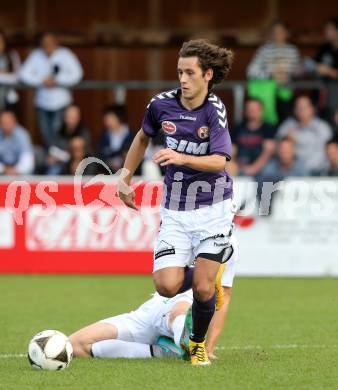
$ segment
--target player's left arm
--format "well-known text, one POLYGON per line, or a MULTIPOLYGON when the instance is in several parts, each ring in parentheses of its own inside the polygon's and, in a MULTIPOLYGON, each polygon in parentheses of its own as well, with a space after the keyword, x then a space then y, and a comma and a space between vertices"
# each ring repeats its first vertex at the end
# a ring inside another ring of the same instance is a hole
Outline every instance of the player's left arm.
POLYGON ((226 159, 224 156, 215 154, 206 156, 193 156, 177 152, 169 148, 167 148, 159 151, 154 155, 153 160, 162 166, 166 166, 170 164, 178 165, 178 166, 182 165, 196 170, 216 173, 224 171, 226 163, 226 159))
POLYGON ((231 157, 231 141, 229 133, 225 107, 220 100, 217 103, 218 110, 216 107, 212 107, 210 112, 208 125, 210 134, 209 145, 209 154, 204 156, 194 156, 177 152, 169 148, 161 150, 154 155, 154 162, 159 163, 162 167, 171 164, 186 166, 195 170, 216 173, 224 171, 227 160, 230 161, 231 157))
POLYGON ((231 295, 232 289, 231 287, 223 287, 224 293, 224 303, 220 310, 215 312, 211 322, 209 326, 206 344, 206 346, 209 357, 215 358, 214 351, 220 336, 221 336, 227 316, 231 299, 231 295))

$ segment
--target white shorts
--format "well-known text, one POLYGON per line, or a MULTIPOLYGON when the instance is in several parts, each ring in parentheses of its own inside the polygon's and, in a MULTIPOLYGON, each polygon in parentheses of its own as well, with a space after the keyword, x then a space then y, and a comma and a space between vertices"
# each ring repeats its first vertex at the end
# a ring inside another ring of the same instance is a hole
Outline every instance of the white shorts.
POLYGON ((221 283, 223 287, 230 287, 230 289, 233 285, 233 282, 235 275, 239 254, 239 247, 238 242, 235 236, 233 235, 229 238, 229 242, 231 245, 233 249, 232 255, 231 255, 230 259, 226 262, 224 271, 221 279, 221 283))
POLYGON ((229 238, 228 236, 231 229, 235 211, 235 207, 231 199, 227 200, 195 210, 183 211, 170 210, 162 207, 160 211, 161 219, 161 227, 155 244, 153 272, 169 267, 183 267, 192 265, 195 258, 204 254, 211 254, 217 256, 228 244, 229 238))
POLYGON ((168 325, 169 315, 172 309, 177 302, 185 301, 192 305, 192 292, 190 291, 180 294, 179 294, 172 298, 166 298, 162 297, 156 292, 153 297, 140 306, 136 311, 119 315, 101 320, 100 322, 113 325, 117 328, 117 339, 122 341, 135 342, 146 344, 155 344, 159 336, 167 336, 173 338, 174 336, 168 325))

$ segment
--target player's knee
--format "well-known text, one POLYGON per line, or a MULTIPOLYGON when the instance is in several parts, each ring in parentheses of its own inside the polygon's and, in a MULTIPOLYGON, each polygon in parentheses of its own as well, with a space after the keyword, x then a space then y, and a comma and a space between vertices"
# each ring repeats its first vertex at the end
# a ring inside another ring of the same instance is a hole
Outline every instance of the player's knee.
POLYGON ((154 282, 156 290, 161 296, 169 298, 174 297, 177 293, 177 286, 173 285, 173 284, 168 282, 168 281, 154 279, 154 282))
POLYGON ((172 286, 164 285, 158 285, 160 286, 156 286, 156 289, 159 294, 164 297, 170 298, 175 296, 177 292, 172 286))
POLYGON ((193 282, 193 289, 194 295, 198 300, 205 301, 213 297, 214 291, 214 286, 212 283, 208 283, 205 281, 199 282, 201 281, 197 282, 193 282))

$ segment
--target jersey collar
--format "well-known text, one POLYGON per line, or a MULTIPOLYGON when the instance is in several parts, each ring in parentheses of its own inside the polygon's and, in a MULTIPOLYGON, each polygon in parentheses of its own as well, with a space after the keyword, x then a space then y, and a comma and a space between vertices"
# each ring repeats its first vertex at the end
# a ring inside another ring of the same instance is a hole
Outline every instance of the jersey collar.
POLYGON ((205 98, 202 104, 198 106, 193 109, 189 110, 185 107, 183 105, 180 98, 181 98, 181 93, 182 95, 181 88, 178 88, 176 94, 176 98, 177 102, 180 107, 188 112, 192 112, 200 110, 202 107, 208 103, 208 100, 210 93, 209 91, 205 98))

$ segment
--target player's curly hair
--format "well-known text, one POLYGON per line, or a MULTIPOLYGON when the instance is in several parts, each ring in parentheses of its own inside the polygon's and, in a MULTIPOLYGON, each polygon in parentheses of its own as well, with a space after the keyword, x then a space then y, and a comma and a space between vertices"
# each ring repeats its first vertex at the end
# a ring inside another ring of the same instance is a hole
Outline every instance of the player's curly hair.
POLYGON ((191 57, 195 56, 198 57, 200 66, 202 70, 203 74, 210 68, 213 70, 213 77, 209 84, 209 91, 213 86, 214 84, 218 84, 225 80, 227 77, 232 65, 234 55, 231 50, 217 46, 203 39, 198 39, 192 40, 183 43, 179 53, 179 57, 191 57))

